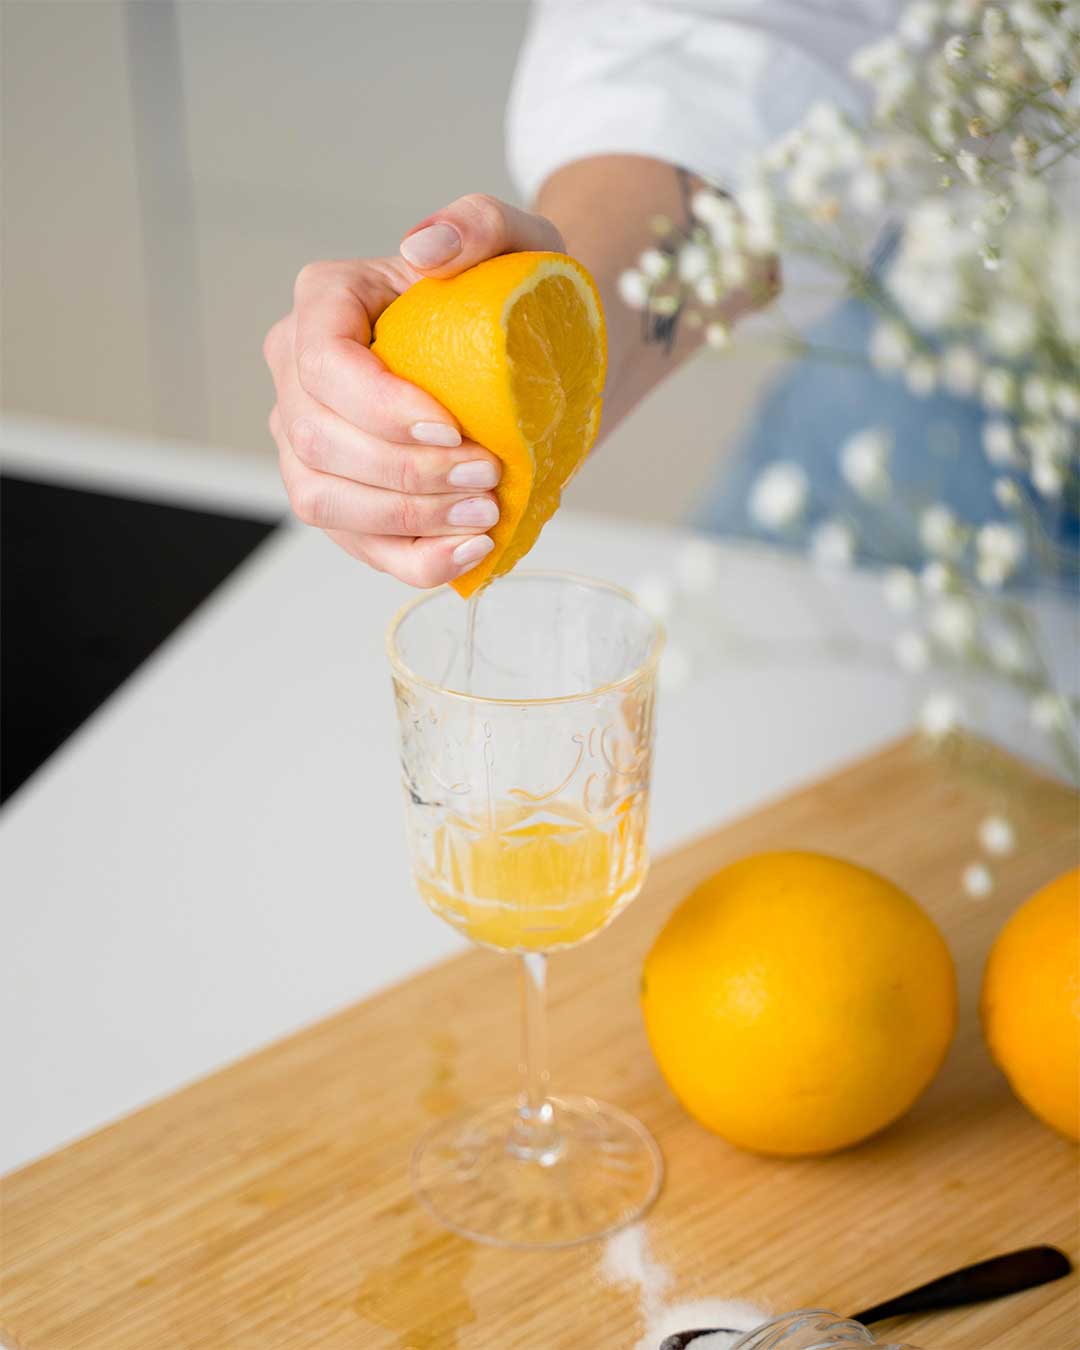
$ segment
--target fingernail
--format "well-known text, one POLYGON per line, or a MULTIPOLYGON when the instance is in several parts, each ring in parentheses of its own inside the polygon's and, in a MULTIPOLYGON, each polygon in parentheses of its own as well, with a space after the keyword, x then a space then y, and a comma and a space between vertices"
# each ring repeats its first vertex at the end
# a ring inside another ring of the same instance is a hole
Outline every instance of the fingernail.
POLYGON ((448 262, 461 251, 462 241, 458 231, 450 225, 438 223, 422 229, 406 237, 400 244, 400 252, 407 262, 419 268, 432 268, 448 262))
POLYGON ((480 535, 466 541, 455 548, 452 555, 453 560, 460 570, 473 566, 489 553, 494 547, 494 541, 487 535, 480 535))
POLYGON ((456 487, 487 489, 495 486, 500 478, 500 466, 496 463, 485 459, 458 463, 452 467, 448 474, 448 485, 456 487))
POLYGON ((474 526, 487 529, 494 525, 499 520, 499 508, 491 498, 467 498, 454 504, 447 513, 447 523, 451 525, 474 526))
POLYGON ((460 445, 462 439, 458 430, 449 424, 436 422, 419 422, 410 426, 410 434, 415 441, 428 445, 444 447, 456 447, 460 445))

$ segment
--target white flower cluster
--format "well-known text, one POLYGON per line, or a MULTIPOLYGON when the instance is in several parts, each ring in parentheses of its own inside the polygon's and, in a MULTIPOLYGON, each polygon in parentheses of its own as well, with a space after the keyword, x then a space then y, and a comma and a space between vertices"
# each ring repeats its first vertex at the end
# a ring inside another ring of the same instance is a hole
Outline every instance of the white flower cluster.
MULTIPOLYGON (((994 858, 1005 858, 1015 851, 1016 837, 1013 825, 1007 817, 1000 813, 993 813, 983 819, 978 828, 977 839, 984 852, 994 858)), ((990 867, 983 861, 974 861, 964 868, 961 879, 963 887, 971 899, 983 899, 993 891, 995 879, 990 867)))
MULTIPOLYGON (((1080 482, 1080 220, 1064 217, 1042 182, 1029 184, 1011 206, 1007 220, 995 231, 995 268, 990 272, 981 261, 984 235, 971 227, 979 222, 978 208, 960 194, 928 198, 911 210, 888 280, 889 290, 908 322, 891 319, 880 324, 871 344, 870 359, 881 370, 903 372, 913 393, 929 392, 938 378, 954 395, 979 399, 989 415, 983 429, 983 450, 992 464, 1026 479, 1037 496, 1056 499, 1080 482), (920 351, 920 335, 930 330, 946 342, 939 356, 920 351)), ((1004 507, 1019 507, 1022 495, 1005 487, 1004 507)))
MULTIPOLYGON (((805 545, 818 568, 840 569, 860 557, 883 564, 884 599, 902 620, 893 645, 901 669, 941 680, 924 702, 920 722, 927 739, 941 742, 965 721, 966 710, 946 678, 957 669, 1007 684, 1025 698, 1031 726, 1059 750, 1066 772, 1080 779, 1075 703, 1050 687, 1033 640, 1014 617, 1004 588, 1064 555, 1043 536, 1040 512, 1060 504, 1080 509, 1080 127, 1080 0, 911 0, 902 11, 894 34, 855 54, 852 72, 873 87, 873 113, 866 126, 823 102, 762 155, 749 185, 736 200, 708 187, 694 193, 686 226, 656 221, 658 241, 618 283, 625 302, 668 325, 685 321, 713 349, 730 346, 734 292, 770 298, 773 253, 803 253, 835 263, 845 293, 861 295, 881 311, 865 354, 872 367, 901 381, 915 399, 944 392, 982 409, 981 452, 992 469, 995 510, 982 520, 961 520, 949 505, 913 491, 896 472, 894 436, 887 426, 864 426, 837 447, 840 500, 829 501, 796 461, 780 457, 765 467, 751 486, 746 510, 759 528, 805 545), (899 238, 883 276, 868 260, 886 218, 899 238)), ((995 858, 1011 849, 1011 825, 993 816, 979 835, 985 852, 995 858)), ((975 862, 962 879, 970 895, 986 894, 994 882, 986 862, 975 862)), ((700 565, 689 566, 676 591, 709 585, 700 565)), ((662 586, 654 579, 643 589, 663 605, 662 586)), ((681 656, 669 672, 675 682, 687 678, 681 656)), ((1080 560, 1070 554, 1067 566, 1080 575, 1080 560)))
POLYGON ((624 271, 616 282, 621 299, 631 307, 663 317, 680 316, 688 325, 700 328, 706 345, 718 350, 730 346, 730 329, 724 317, 724 302, 735 292, 745 292, 753 301, 764 302, 771 296, 772 258, 780 244, 774 200, 763 185, 745 189, 737 205, 731 197, 709 188, 695 192, 690 204, 691 218, 684 230, 677 230, 669 219, 660 217, 653 224, 663 243, 640 254, 636 267, 624 271))

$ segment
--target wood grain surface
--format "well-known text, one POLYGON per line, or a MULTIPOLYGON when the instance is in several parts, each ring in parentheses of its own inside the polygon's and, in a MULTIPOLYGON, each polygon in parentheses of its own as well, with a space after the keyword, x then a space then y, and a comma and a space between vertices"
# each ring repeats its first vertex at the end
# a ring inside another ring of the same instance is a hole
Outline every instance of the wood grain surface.
MULTIPOLYGON (((1078 1253, 1076 1149, 1022 1109, 987 1056, 976 1019, 977 988, 986 952, 1007 914, 1036 887, 1076 862, 1076 798, 985 747, 968 743, 950 767, 907 741, 662 858, 634 907, 596 941, 552 961, 552 1073, 556 1088, 589 1092, 634 1112, 653 1130, 667 1158, 667 1181, 646 1228, 654 1255, 674 1275, 673 1297, 743 1296, 777 1311, 810 1304, 850 1312, 962 1263, 1039 1240, 1078 1253), (738 855, 776 847, 809 847, 868 864, 911 891, 941 923, 960 967, 961 1015, 958 1037, 940 1078, 907 1117, 864 1146, 824 1159, 777 1162, 737 1151, 692 1122, 667 1092, 647 1049, 636 1003, 642 955, 665 917, 698 879, 738 855), (1003 773, 1008 776, 1023 847, 995 866, 998 886, 983 902, 964 896, 959 873, 975 855, 976 824, 994 804, 1003 773)), ((479 950, 449 961, 226 1069, 9 1176, 3 1186, 3 1335, 10 1350, 470 1350, 630 1349, 643 1330, 634 1292, 601 1280, 598 1245, 545 1254, 475 1246, 439 1228, 411 1199, 406 1171, 412 1142, 440 1113, 513 1088, 517 1046, 514 962, 479 950)), ((1075 1278, 997 1304, 890 1324, 881 1330, 930 1350, 1073 1350, 1080 1345, 1080 1309, 1075 1278)), ((356 903, 372 905, 372 942, 378 942, 378 898, 357 893, 356 903)))

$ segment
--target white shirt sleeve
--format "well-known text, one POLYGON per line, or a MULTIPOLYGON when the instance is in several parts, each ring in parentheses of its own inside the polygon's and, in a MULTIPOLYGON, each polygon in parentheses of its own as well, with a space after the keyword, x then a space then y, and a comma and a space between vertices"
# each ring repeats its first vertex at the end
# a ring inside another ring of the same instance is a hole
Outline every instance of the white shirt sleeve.
POLYGON ((897 6, 892 0, 537 0, 513 81, 507 117, 508 158, 517 186, 528 200, 555 169, 573 160, 604 153, 632 153, 670 161, 727 187, 737 187, 753 157, 791 127, 815 100, 826 99, 855 113, 862 109, 862 94, 847 70, 850 54, 896 24, 897 6))

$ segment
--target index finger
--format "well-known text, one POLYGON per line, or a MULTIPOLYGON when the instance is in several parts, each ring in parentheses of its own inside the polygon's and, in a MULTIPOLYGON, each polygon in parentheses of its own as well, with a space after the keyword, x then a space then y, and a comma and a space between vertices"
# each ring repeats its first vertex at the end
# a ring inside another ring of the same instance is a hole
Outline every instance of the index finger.
POLYGON ((453 447, 462 443, 456 420, 439 402, 413 384, 392 374, 370 349, 371 323, 398 294, 391 276, 369 263, 320 263, 302 269, 295 286, 296 323, 294 345, 297 377, 304 391, 350 423, 375 436, 388 441, 453 447))

